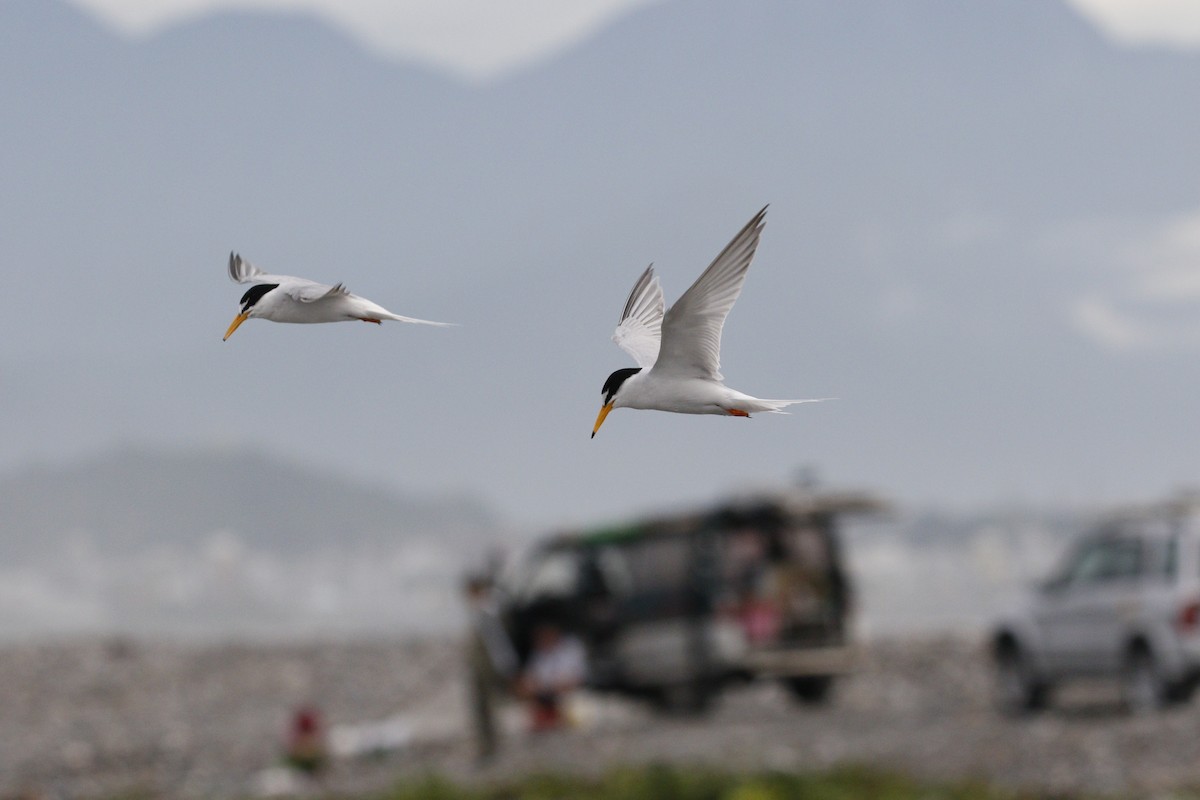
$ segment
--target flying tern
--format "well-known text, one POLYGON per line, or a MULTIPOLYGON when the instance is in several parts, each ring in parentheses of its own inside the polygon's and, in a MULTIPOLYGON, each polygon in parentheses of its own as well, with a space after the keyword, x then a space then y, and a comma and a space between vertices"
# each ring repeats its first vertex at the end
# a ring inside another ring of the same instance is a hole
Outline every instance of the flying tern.
POLYGON ((721 334, 725 319, 740 294, 764 224, 766 206, 748 222, 687 291, 664 313, 664 296, 652 264, 642 274, 630 293, 612 340, 632 357, 638 366, 616 370, 607 378, 602 389, 603 402, 592 433, 593 438, 613 408, 647 409, 692 414, 710 414, 747 417, 753 412, 781 412, 788 405, 818 400, 777 400, 756 398, 725 386, 719 370, 721 334))
POLYGON ((358 320, 378 324, 384 319, 411 323, 444 326, 453 324, 408 317, 394 314, 369 300, 350 293, 343 284, 327 285, 297 277, 269 274, 256 267, 236 253, 230 253, 228 270, 231 280, 240 284, 253 283, 240 300, 241 309, 230 325, 222 340, 227 340, 243 322, 254 317, 276 322, 299 323, 322 323, 358 320))

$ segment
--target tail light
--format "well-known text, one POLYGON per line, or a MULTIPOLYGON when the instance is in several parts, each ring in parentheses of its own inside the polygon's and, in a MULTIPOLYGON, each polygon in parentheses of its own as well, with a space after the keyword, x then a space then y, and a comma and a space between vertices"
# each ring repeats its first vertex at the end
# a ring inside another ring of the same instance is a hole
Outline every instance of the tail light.
POLYGON ((1177 616, 1176 623, 1177 628, 1183 631, 1193 631, 1200 627, 1200 600, 1194 600, 1187 603, 1180 608, 1177 616))

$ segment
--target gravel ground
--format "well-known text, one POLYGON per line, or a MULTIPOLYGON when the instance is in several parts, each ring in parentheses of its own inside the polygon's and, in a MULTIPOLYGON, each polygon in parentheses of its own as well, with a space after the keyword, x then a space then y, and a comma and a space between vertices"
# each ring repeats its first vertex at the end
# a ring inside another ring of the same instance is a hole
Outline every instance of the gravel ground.
POLYGON ((242 796, 269 790, 352 791, 383 787, 403 777, 439 772, 464 780, 486 780, 538 769, 601 771, 611 765, 665 761, 743 768, 812 769, 847 763, 866 764, 938 779, 970 778, 1051 791, 1100 790, 1143 796, 1200 786, 1200 714, 1194 704, 1146 718, 1130 718, 1123 713, 1112 688, 1101 685, 1075 687, 1061 693, 1052 712, 1025 720, 1002 719, 990 708, 987 663, 979 646, 965 641, 878 644, 864 649, 857 671, 840 685, 829 708, 799 708, 774 684, 758 684, 728 692, 706 719, 658 718, 637 704, 582 697, 584 725, 569 732, 532 737, 522 734, 519 708, 507 708, 508 735, 500 758, 483 768, 475 766, 466 729, 458 646, 442 641, 200 646, 110 641, 48 645, 0 646, 0 796, 93 797, 132 792, 147 796, 242 796), (285 726, 292 708, 314 702, 333 726, 403 717, 413 733, 409 746, 386 755, 337 760, 317 784, 297 784, 277 768, 285 726))

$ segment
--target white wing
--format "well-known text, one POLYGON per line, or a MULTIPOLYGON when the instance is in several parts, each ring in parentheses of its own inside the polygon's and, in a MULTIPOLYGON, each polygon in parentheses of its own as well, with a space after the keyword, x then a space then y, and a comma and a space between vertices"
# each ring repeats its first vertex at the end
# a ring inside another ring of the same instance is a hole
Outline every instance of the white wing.
POLYGON ((639 278, 629 296, 618 325, 612 337, 613 341, 633 358, 640 368, 650 369, 658 358, 661 336, 661 327, 664 314, 664 299, 661 287, 651 264, 639 278))
POLYGON ((349 291, 340 283, 332 286, 298 278, 288 278, 287 282, 281 284, 280 289, 297 301, 305 303, 312 303, 326 298, 340 296, 350 296, 349 291))
POLYGON ((271 283, 278 284, 280 289, 298 302, 311 303, 329 297, 351 295, 341 282, 332 286, 297 277, 266 273, 236 253, 230 253, 229 274, 231 279, 238 283, 271 283))
POLYGON ((660 354, 654 368, 656 372, 677 376, 696 377, 719 381, 724 378, 719 371, 721 332, 727 315, 741 292, 747 271, 757 247, 767 208, 763 207, 741 230, 686 292, 671 307, 663 319, 660 354))
POLYGON ((302 280, 300 279, 292 279, 287 276, 269 274, 258 268, 235 252, 231 252, 228 267, 228 272, 231 280, 237 283, 280 283, 284 280, 302 280))

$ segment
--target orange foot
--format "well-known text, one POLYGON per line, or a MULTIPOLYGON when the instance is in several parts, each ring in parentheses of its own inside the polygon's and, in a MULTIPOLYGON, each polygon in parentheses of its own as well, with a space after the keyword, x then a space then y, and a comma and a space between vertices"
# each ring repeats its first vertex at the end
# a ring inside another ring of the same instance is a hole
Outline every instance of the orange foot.
POLYGON ((359 318, 362 322, 372 323, 380 325, 382 320, 374 318, 359 318))
POLYGON ((750 418, 750 414, 746 411, 739 409, 727 409, 727 413, 733 416, 750 418))

